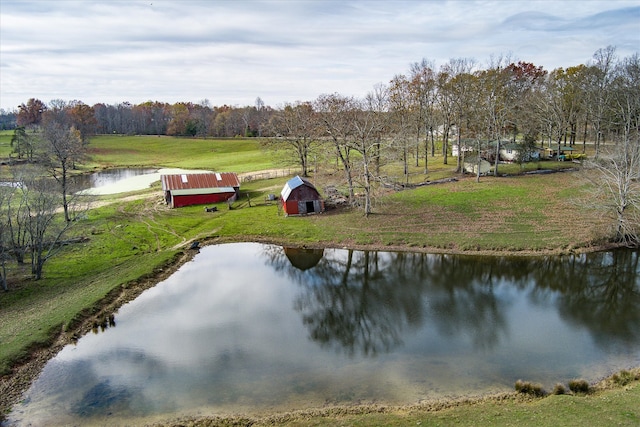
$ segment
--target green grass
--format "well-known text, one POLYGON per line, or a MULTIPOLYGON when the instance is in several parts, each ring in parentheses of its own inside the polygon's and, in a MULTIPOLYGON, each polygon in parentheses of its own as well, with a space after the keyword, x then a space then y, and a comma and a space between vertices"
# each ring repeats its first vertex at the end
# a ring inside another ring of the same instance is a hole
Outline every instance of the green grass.
POLYGON ((548 427, 565 426, 569 427, 596 426, 637 426, 640 422, 640 382, 636 381, 625 388, 606 389, 586 396, 576 395, 554 395, 543 398, 522 398, 511 394, 500 398, 474 399, 446 402, 438 402, 400 408, 381 405, 365 407, 356 406, 320 409, 295 413, 281 414, 255 419, 240 417, 223 418, 216 420, 194 418, 188 425, 218 426, 235 425, 252 425, 256 427, 275 425, 286 427, 319 426, 382 427, 425 426, 523 426, 548 427))
POLYGON ((89 147, 90 160, 86 167, 126 167, 139 166, 196 169, 235 172, 243 172, 274 168, 269 156, 261 150, 257 139, 205 139, 179 138, 160 136, 143 136, 108 135, 92 137, 89 147))
POLYGON ((12 150, 10 143, 14 133, 12 130, 0 130, 0 158, 8 158, 12 150))

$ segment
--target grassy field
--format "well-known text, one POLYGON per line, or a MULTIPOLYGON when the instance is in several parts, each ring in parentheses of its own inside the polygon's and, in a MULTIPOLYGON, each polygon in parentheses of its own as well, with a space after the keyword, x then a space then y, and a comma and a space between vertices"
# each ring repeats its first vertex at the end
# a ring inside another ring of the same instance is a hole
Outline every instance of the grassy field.
POLYGON ((0 130, 0 159, 7 158, 11 152, 12 148, 11 147, 11 140, 13 136, 14 132, 7 130, 0 130))
POLYGON ((201 139, 179 138, 160 136, 126 136, 120 135, 108 136, 93 137, 89 150, 89 154, 92 160, 85 166, 92 167, 119 167, 142 166, 176 168, 213 170, 221 172, 243 172, 268 169, 273 167, 272 162, 267 154, 259 149, 259 142, 255 139, 201 139))
MULTIPOLYGON (((77 223, 69 237, 87 237, 86 242, 70 245, 45 265, 44 279, 36 282, 28 280, 28 268, 9 263, 10 292, 0 293, 0 374, 8 374, 16 361, 26 360, 35 347, 47 347, 61 331, 71 334, 80 322, 101 313, 105 297, 123 289, 135 289, 142 281, 170 271, 171 261, 187 253, 190 242, 257 241, 299 245, 432 251, 474 251, 508 253, 542 253, 577 250, 600 243, 606 231, 607 219, 588 210, 579 200, 587 187, 579 173, 564 172, 546 175, 483 177, 478 184, 473 176, 445 184, 429 185, 398 192, 388 191, 377 195, 373 215, 365 219, 358 209, 333 209, 321 215, 286 218, 280 214, 277 204, 264 201, 267 194, 279 193, 286 178, 253 181, 242 184, 240 198, 230 210, 226 204, 219 204, 217 213, 204 213, 201 205, 170 210, 164 203, 158 183, 148 190, 98 198, 86 219, 77 223)), ((126 166, 199 168, 239 172, 264 170, 278 167, 254 140, 201 140, 174 138, 105 136, 91 140, 91 159, 84 168, 126 166)), ((566 401, 560 396, 538 403, 515 403, 511 406, 473 405, 454 414, 439 411, 435 414, 395 414, 385 425, 427 424, 445 425, 458 417, 469 420, 484 414, 499 413, 479 425, 493 425, 504 417, 515 424, 520 420, 529 421, 532 405, 551 420, 557 413, 556 405, 575 412, 579 419, 586 420, 598 399, 566 401)), ((419 174, 421 167, 413 167, 411 178, 416 182, 454 176, 451 165, 446 166, 432 158, 430 175, 419 174)), ((382 413, 341 419, 344 425, 366 425, 382 423, 382 413)), ((321 190, 340 179, 333 171, 320 170, 313 179, 321 190)), ((624 399, 640 400, 637 385, 624 399)), ((319 425, 331 424, 331 418, 321 417, 313 421, 319 425)), ((624 420, 623 410, 612 419, 624 420)), ((629 407, 624 400, 617 400, 621 407, 629 407)), ((4 139, 0 139, 0 154, 3 149, 4 139)), ((306 425, 306 421, 291 425, 306 425)))

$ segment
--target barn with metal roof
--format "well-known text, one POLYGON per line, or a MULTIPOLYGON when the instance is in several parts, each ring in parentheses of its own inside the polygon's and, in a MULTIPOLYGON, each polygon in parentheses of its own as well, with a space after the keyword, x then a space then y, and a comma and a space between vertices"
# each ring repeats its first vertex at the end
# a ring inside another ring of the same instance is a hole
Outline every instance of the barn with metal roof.
POLYGON ((162 188, 166 203, 172 208, 201 204, 217 203, 225 201, 233 197, 237 197, 239 192, 240 184, 237 174, 233 173, 193 173, 191 174, 181 174, 161 175, 162 188))
POLYGON ((318 191, 312 183, 306 179, 296 176, 288 181, 283 188, 281 192, 281 197, 282 205, 285 215, 301 215, 315 213, 319 213, 324 211, 324 203, 318 191))

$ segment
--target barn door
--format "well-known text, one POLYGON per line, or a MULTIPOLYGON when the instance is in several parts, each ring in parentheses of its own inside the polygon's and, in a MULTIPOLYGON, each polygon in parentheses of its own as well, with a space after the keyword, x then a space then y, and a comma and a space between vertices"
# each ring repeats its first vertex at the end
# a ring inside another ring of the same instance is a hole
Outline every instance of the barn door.
POLYGON ((306 204, 306 213, 311 213, 315 212, 314 206, 314 202, 312 201, 307 201, 306 204))

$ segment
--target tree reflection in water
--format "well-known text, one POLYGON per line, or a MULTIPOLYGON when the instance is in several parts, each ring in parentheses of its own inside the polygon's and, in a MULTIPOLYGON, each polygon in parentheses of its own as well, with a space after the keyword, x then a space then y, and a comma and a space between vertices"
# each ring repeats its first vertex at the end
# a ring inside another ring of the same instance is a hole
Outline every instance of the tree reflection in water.
POLYGON ((531 301, 537 304, 555 304, 561 317, 588 330, 596 342, 609 343, 613 340, 627 346, 637 346, 640 341, 640 312, 639 253, 627 250, 558 257, 482 257, 365 251, 308 249, 300 250, 267 246, 264 252, 275 269, 287 275, 301 286, 302 292, 295 302, 295 309, 300 313, 312 339, 324 347, 331 347, 351 355, 358 353, 368 356, 390 351, 402 343, 403 332, 424 327, 430 321, 442 336, 467 335, 476 349, 491 350, 509 333, 506 310, 511 307, 507 293, 497 290, 500 284, 508 282, 510 286, 527 292, 531 301))
POLYGON ((635 346, 640 340, 640 302, 639 251, 619 250, 615 251, 591 254, 573 258, 572 263, 576 268, 568 270, 566 275, 558 283, 558 288, 564 283, 558 305, 566 320, 586 327, 597 342, 607 342, 610 346, 612 337, 618 345, 635 346))
POLYGON ((325 347, 331 346, 350 355, 357 352, 371 357, 382 351, 389 351, 401 342, 401 331, 405 328, 422 324, 421 313, 420 289, 415 282, 406 286, 398 286, 398 278, 394 276, 393 258, 378 252, 358 251, 349 250, 323 257, 313 268, 312 273, 295 267, 281 255, 291 250, 284 251, 272 247, 268 250, 272 264, 277 270, 285 272, 296 282, 303 286, 304 291, 294 303, 296 310, 302 313, 302 320, 308 329, 311 338, 325 347))
POLYGON ((325 402, 379 402, 408 404, 427 398, 509 390, 518 377, 548 385, 578 377, 594 380, 615 370, 636 366, 640 358, 640 252, 620 251, 558 257, 487 257, 280 247, 267 245, 240 243, 207 247, 171 277, 121 308, 116 326, 99 335, 89 334, 51 359, 28 393, 28 397, 12 411, 10 425, 149 424, 134 417, 222 410, 232 413, 321 406, 325 402))

